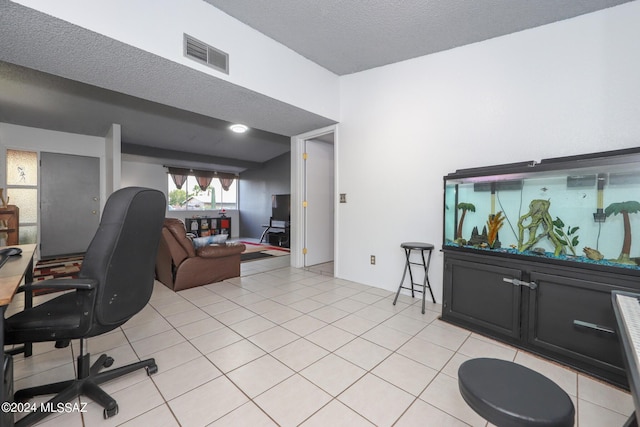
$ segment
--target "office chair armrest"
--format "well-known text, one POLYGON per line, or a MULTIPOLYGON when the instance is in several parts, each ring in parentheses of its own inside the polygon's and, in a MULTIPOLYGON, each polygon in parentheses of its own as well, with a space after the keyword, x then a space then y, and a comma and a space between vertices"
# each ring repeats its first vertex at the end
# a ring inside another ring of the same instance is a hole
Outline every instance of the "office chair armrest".
POLYGON ((43 289, 49 289, 58 291, 69 290, 83 290, 88 291, 96 288, 97 281, 90 279, 82 278, 84 279, 52 279, 36 282, 26 284, 19 287, 16 292, 22 292, 43 289))

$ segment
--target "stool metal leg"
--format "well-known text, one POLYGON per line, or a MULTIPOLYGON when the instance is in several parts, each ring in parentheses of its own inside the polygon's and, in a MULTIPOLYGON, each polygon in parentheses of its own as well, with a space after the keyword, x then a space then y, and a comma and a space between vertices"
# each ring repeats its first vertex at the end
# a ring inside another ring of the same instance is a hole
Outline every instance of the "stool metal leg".
MULTIPOLYGON (((421 253, 422 263, 425 269, 425 275, 423 280, 422 299, 422 314, 425 314, 425 308, 426 288, 426 283, 428 279, 426 265, 424 255, 424 251, 421 251, 421 253)), ((429 258, 431 254, 431 251, 429 251, 429 258)))
POLYGON ((396 305, 399 294, 402 288, 402 283, 403 285, 406 276, 407 270, 408 268, 411 275, 411 272, 409 262, 409 258, 408 254, 409 252, 406 248, 405 250, 406 262, 405 267, 399 287, 393 302, 394 307, 396 305))
POLYGON ((426 262, 424 256, 424 251, 421 251, 422 261, 424 268, 423 292, 422 305, 422 314, 425 314, 425 305, 426 293, 427 283, 429 284, 428 286, 432 300, 435 304, 435 299, 432 291, 428 277, 428 273, 432 252, 433 251, 429 250, 428 258, 426 262))
POLYGON ((405 249, 406 257, 406 261, 408 266, 408 270, 410 278, 411 286, 411 290, 412 298, 416 297, 415 296, 414 285, 414 281, 412 273, 410 257, 411 255, 411 249, 405 249))
POLYGON ((410 289, 412 297, 413 299, 415 296, 415 292, 422 292, 422 314, 425 314, 426 306, 426 290, 428 286, 433 303, 435 303, 435 299, 428 276, 428 272, 430 264, 433 246, 431 245, 421 245, 414 248, 408 247, 404 247, 406 260, 405 267, 399 287, 392 305, 396 305, 401 289, 410 289), (424 277, 421 290, 419 289, 420 284, 414 282, 413 273, 412 274, 411 264, 416 265, 422 265, 424 272, 424 277), (411 262, 410 258, 412 249, 420 250, 420 252, 422 263, 416 262, 411 262), (411 288, 405 287, 403 285, 406 275, 408 269, 411 284, 411 288), (427 259, 425 259, 424 252, 426 249, 429 253, 427 259), (419 287, 415 289, 414 285, 419 287))

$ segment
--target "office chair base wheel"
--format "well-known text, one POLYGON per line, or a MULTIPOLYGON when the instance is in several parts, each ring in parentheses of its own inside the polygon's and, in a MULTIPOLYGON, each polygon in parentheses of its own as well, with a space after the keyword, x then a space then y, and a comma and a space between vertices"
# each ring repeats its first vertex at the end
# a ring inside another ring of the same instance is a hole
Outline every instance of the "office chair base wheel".
POLYGON ((108 368, 113 365, 114 361, 115 360, 111 357, 107 357, 104 361, 103 363, 103 367, 108 368))
POLYGON ((69 346, 70 342, 70 340, 60 340, 55 342, 55 348, 65 348, 69 346))
POLYGON ((103 412, 104 419, 107 419, 118 414, 118 405, 114 405, 116 406, 110 409, 106 408, 105 408, 103 412))
POLYGON ((154 364, 155 365, 153 365, 146 367, 147 375, 150 376, 158 372, 158 366, 154 364))

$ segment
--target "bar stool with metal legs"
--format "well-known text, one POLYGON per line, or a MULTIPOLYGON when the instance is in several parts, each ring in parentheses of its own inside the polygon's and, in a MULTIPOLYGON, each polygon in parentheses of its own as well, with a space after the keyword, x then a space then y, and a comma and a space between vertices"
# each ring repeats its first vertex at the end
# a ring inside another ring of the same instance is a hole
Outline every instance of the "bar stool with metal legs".
POLYGON ((425 301, 426 289, 428 288, 433 302, 435 303, 435 299, 432 291, 428 277, 428 273, 432 252, 434 248, 432 244, 420 242, 405 242, 400 245, 404 249, 406 260, 405 267, 401 281, 393 303, 395 306, 401 289, 410 289, 412 297, 415 297, 415 292, 421 293, 423 294, 422 303, 422 314, 425 314, 425 301), (422 285, 414 282, 413 274, 411 269, 411 265, 418 265, 424 267, 424 279, 422 285), (422 263, 410 261, 411 252, 412 250, 420 251, 421 259, 422 263), (403 286, 403 285, 408 270, 409 273, 411 288, 403 286), (422 290, 418 289, 414 289, 414 285, 418 286, 422 286, 422 290), (424 252, 428 251, 428 257, 426 262, 424 252))

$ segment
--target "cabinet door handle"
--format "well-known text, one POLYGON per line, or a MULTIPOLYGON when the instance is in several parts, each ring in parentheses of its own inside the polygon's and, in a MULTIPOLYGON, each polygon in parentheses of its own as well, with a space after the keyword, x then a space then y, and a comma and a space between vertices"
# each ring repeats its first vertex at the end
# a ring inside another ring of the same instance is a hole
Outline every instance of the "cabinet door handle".
POLYGON ((579 320, 573 320, 573 325, 581 329, 587 329, 592 330, 596 332, 601 332, 615 336, 616 334, 615 330, 611 329, 611 328, 596 324, 579 320))
POLYGON ((516 286, 525 286, 533 290, 534 290, 538 287, 537 283, 533 282, 526 282, 518 279, 512 278, 503 278, 504 283, 505 282, 510 283, 516 286))

